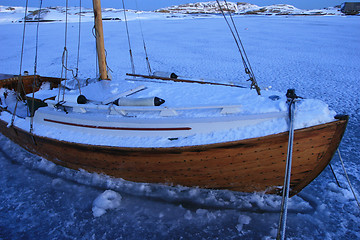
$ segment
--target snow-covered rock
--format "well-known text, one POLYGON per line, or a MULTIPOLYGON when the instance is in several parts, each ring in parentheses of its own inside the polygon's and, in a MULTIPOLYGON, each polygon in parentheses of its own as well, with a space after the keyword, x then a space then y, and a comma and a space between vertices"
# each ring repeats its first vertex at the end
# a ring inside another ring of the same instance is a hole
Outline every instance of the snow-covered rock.
POLYGON ((203 2, 183 4, 181 5, 158 9, 154 12, 169 13, 196 14, 215 14, 221 13, 221 9, 226 12, 229 12, 237 14, 250 15, 330 15, 341 14, 339 8, 333 8, 317 10, 302 10, 295 7, 291 5, 285 4, 278 4, 267 6, 258 6, 253 4, 241 2, 230 2, 220 1, 220 7, 216 1, 211 1, 209 2, 203 2))
POLYGON ((220 8, 217 2, 215 1, 211 1, 209 2, 205 2, 191 3, 168 7, 166 8, 162 8, 155 11, 155 12, 170 13, 174 13, 197 14, 202 14, 221 13, 221 9, 225 11, 229 11, 233 13, 237 13, 240 11, 244 11, 250 8, 259 7, 257 6, 252 4, 246 3, 241 3, 227 2, 221 1, 220 4, 221 8, 220 8))

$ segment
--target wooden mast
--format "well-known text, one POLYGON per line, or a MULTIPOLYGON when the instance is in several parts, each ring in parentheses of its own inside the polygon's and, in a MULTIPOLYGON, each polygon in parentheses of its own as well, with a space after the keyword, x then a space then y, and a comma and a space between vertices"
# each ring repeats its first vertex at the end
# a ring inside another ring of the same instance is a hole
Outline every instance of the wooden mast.
POLYGON ((100 78, 103 80, 109 80, 107 71, 107 67, 105 51, 104 43, 103 26, 102 20, 101 5, 100 0, 93 0, 94 21, 95 21, 96 42, 97 51, 99 66, 100 78))

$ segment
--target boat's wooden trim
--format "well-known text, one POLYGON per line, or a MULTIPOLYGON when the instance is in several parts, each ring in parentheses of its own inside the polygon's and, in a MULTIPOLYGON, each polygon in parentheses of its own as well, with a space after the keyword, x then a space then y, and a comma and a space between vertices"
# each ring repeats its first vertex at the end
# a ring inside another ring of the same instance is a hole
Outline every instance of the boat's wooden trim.
MULTIPOLYGON (((6 122, 0 120, 0 130, 6 136, 29 151, 68 168, 79 169, 84 169, 91 172, 103 173, 131 181, 140 182, 161 183, 173 185, 196 186, 205 188, 228 189, 245 192, 263 191, 269 193, 277 193, 283 184, 288 134, 287 132, 263 137, 223 143, 195 146, 164 148, 133 148, 98 146, 59 141, 54 139, 33 135, 16 127, 8 128, 6 122)), ((346 127, 347 119, 343 119, 332 122, 295 131, 293 161, 291 181, 291 195, 296 194, 313 180, 327 166, 340 142, 346 127)))
POLYGON ((4 75, 4 76, 8 77, 4 79, 0 79, 0 88, 5 88, 11 90, 18 91, 19 81, 23 83, 19 85, 23 88, 19 91, 22 97, 25 97, 25 95, 34 92, 32 91, 37 92, 43 82, 49 82, 50 84, 50 88, 57 88, 61 81, 61 78, 47 77, 36 75, 18 76, 20 75, 4 75))
POLYGON ((84 128, 90 128, 99 129, 114 130, 133 131, 184 131, 191 130, 191 128, 189 127, 176 127, 168 128, 162 127, 154 128, 136 127, 138 128, 132 127, 134 128, 126 127, 115 127, 103 126, 99 126, 84 124, 79 124, 68 122, 59 121, 45 118, 44 120, 45 122, 49 122, 56 123, 64 125, 79 127, 84 128))

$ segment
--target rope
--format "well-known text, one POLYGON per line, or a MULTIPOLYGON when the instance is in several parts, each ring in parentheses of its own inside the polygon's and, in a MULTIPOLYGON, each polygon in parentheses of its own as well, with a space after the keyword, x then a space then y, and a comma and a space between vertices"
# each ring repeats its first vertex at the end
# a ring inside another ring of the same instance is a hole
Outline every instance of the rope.
POLYGON ((344 165, 344 163, 341 156, 340 151, 338 148, 337 150, 342 166, 343 170, 351 190, 357 203, 357 204, 359 207, 360 209, 360 204, 358 199, 353 188, 348 175, 344 165))
POLYGON ((249 75, 249 81, 251 81, 251 89, 255 88, 259 96, 260 94, 260 89, 258 86, 255 76, 251 67, 250 62, 248 58, 241 40, 231 13, 227 2, 226 0, 224 1, 227 8, 227 11, 230 17, 232 25, 231 26, 225 14, 225 12, 219 1, 220 0, 216 0, 216 1, 223 16, 227 24, 234 39, 238 49, 245 69, 245 73, 249 75))
POLYGON ((22 38, 21 56, 20 58, 19 77, 17 91, 17 99, 14 110, 13 112, 11 121, 10 126, 14 126, 13 125, 15 119, 18 103, 20 98, 21 98, 20 94, 20 90, 21 88, 23 89, 22 75, 22 71, 24 47, 25 40, 26 24, 26 19, 28 8, 28 0, 26 0, 26 4, 24 16, 24 22, 22 38))
POLYGON ((95 24, 92 29, 92 33, 95 39, 95 74, 96 78, 99 78, 98 59, 97 53, 98 51, 96 41, 97 37, 96 36, 96 31, 95 24))
POLYGON ((135 68, 132 52, 131 46, 130 37, 128 29, 128 24, 127 20, 126 11, 124 0, 122 0, 124 14, 126 29, 128 41, 129 49, 130 58, 131 62, 132 73, 135 74, 135 68))
POLYGON ((145 40, 144 38, 142 25, 141 20, 138 16, 139 13, 138 12, 139 11, 138 4, 137 0, 135 0, 135 1, 137 12, 137 18, 139 22, 140 28, 143 44, 144 51, 146 60, 147 67, 149 75, 152 75, 152 72, 148 56, 147 51, 145 40))
MULTIPOLYGON (((95 73, 97 78, 100 78, 99 69, 98 65, 99 66, 97 54, 98 51, 96 42, 95 43, 95 48, 96 52, 95 57, 95 73)), ((94 36, 95 40, 95 42, 97 38, 96 35, 96 30, 95 26, 93 26, 92 31, 93 36, 94 36)), ((108 75, 110 70, 111 73, 112 72, 114 71, 109 67, 106 60, 106 64, 108 75)), ((107 59, 107 54, 108 56, 106 49, 105 50, 105 59, 107 59)))

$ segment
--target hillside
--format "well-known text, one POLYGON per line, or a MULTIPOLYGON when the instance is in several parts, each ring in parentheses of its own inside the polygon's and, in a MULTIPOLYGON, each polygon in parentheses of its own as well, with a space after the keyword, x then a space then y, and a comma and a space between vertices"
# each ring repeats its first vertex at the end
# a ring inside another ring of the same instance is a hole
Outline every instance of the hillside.
MULTIPOLYGON (((245 15, 330 15, 342 15, 339 8, 334 7, 317 10, 301 10, 291 5, 281 4, 266 6, 259 6, 252 4, 241 2, 228 2, 227 4, 224 2, 220 2, 222 9, 227 12, 229 11, 234 14, 245 15)), ((158 9, 153 12, 143 11, 127 10, 127 17, 129 21, 139 18, 157 18, 161 19, 169 17, 180 16, 186 17, 189 13, 192 17, 196 15, 213 14, 213 15, 221 13, 221 10, 216 1, 211 1, 209 2, 204 2, 192 3, 158 9), (153 14, 156 13, 163 13, 161 14, 153 14)), ((24 20, 25 7, 18 7, 0 6, 0 23, 16 22, 20 22, 24 20)), ((65 7, 59 7, 54 7, 42 8, 40 16, 40 20, 45 22, 56 21, 64 21, 66 11, 65 7)), ((82 17, 82 21, 87 22, 93 21, 93 10, 88 8, 68 7, 68 22, 74 22, 78 21, 80 12, 82 17)), ((103 10, 103 20, 120 20, 124 18, 123 9, 105 8, 103 10)), ((33 7, 28 9, 28 13, 26 16, 26 21, 37 21, 39 10, 33 7)))
MULTIPOLYGON (((267 6, 258 6, 253 4, 241 2, 228 2, 227 5, 224 1, 220 2, 221 8, 225 11, 229 11, 236 14, 249 15, 337 15, 341 14, 340 9, 338 8, 329 8, 317 10, 302 10, 295 7, 291 5, 283 4, 279 4, 267 6)), ((202 2, 185 4, 181 5, 158 9, 154 12, 169 13, 196 14, 214 14, 221 13, 221 10, 216 1, 212 1, 208 2, 202 2)))

